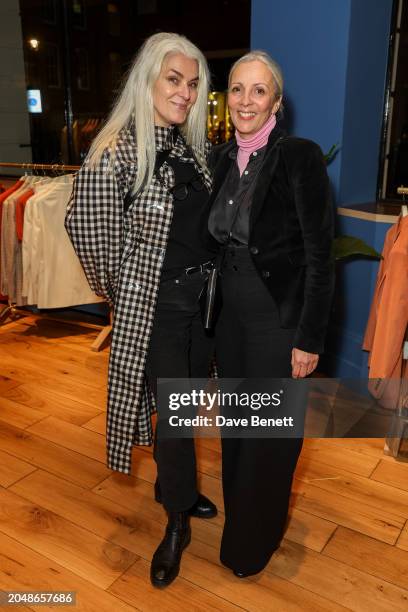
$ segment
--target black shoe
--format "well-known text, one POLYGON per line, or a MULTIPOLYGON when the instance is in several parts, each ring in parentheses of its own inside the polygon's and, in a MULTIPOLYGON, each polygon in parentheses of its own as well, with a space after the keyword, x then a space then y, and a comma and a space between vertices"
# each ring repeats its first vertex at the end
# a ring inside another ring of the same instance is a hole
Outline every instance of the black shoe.
MULTIPOLYGON (((242 579, 251 576, 256 575, 263 571, 265 567, 265 566, 255 571, 246 572, 238 570, 233 569, 233 574, 237 577, 242 579)), ((279 547, 278 545, 278 547, 274 549, 274 553, 279 547)))
MULTIPOLYGON (((197 500, 193 506, 188 511, 189 515, 194 517, 201 518, 214 518, 217 514, 217 508, 213 502, 205 496, 199 493, 197 500)), ((154 487, 155 499, 158 503, 162 503, 160 487, 157 478, 154 487)))
POLYGON ((151 582, 155 587, 162 588, 167 587, 177 576, 179 572, 181 559, 183 550, 187 547, 191 539, 191 532, 189 515, 187 511, 185 512, 168 512, 168 522, 164 538, 153 555, 150 573, 151 582))
POLYGON ((234 575, 239 578, 245 578, 249 576, 257 574, 259 572, 249 573, 243 572, 235 570, 233 570, 234 575))
POLYGON ((233 571, 234 575, 239 578, 243 578, 248 577, 246 576, 248 575, 243 572, 238 571, 234 570, 233 571))

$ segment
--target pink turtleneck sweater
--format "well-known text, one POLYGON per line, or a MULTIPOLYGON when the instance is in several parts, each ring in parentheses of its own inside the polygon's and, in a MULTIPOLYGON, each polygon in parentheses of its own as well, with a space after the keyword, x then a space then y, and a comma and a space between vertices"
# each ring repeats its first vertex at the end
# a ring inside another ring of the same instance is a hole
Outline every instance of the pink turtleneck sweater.
POLYGON ((241 176, 248 162, 250 155, 255 151, 266 145, 270 134, 276 124, 276 118, 275 114, 272 114, 260 129, 248 139, 243 139, 236 130, 235 138, 239 147, 238 151, 237 160, 240 174, 241 176))

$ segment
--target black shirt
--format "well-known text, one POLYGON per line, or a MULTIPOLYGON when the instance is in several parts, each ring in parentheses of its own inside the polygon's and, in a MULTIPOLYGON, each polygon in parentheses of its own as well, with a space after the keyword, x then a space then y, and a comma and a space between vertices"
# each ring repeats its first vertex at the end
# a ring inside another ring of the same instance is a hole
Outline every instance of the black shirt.
POLYGON ((230 158, 234 160, 213 204, 208 221, 208 228, 213 237, 220 243, 236 242, 247 245, 249 236, 249 220, 252 201, 256 185, 256 179, 261 167, 266 149, 266 145, 251 154, 247 165, 241 177, 239 173, 239 168, 236 161, 238 148, 232 149, 229 154, 230 158))
POLYGON ((177 276, 185 268, 199 265, 213 259, 216 254, 215 246, 209 233, 207 225, 209 193, 193 164, 182 161, 177 157, 168 157, 166 161, 173 168, 175 175, 175 186, 173 190, 173 216, 162 271, 162 281, 177 276))

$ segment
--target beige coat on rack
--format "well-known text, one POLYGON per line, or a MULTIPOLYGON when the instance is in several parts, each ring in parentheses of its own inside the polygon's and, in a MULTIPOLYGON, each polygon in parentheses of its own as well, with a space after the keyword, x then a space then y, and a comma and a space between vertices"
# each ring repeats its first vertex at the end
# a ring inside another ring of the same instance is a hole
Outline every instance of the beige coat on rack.
POLYGON ((25 293, 29 304, 35 304, 40 308, 59 308, 104 301, 92 291, 66 232, 64 225, 66 209, 72 190, 73 178, 71 174, 53 179, 28 200, 25 213, 23 244, 23 272, 25 293))

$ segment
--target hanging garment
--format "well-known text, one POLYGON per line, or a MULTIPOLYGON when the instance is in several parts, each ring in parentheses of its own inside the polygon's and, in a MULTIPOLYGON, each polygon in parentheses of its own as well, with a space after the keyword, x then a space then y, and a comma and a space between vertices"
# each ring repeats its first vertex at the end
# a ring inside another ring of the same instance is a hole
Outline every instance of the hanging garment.
POLYGON ((2 221, 3 203, 8 197, 10 195, 22 186, 25 182, 20 178, 16 183, 2 193, 0 195, 0 300, 5 300, 9 296, 2 294, 1 289, 1 231, 2 221))
POLYGON ((4 294, 8 294, 10 300, 18 305, 24 305, 26 302, 22 299, 21 290, 21 275, 18 275, 17 270, 21 265, 16 252, 17 240, 15 222, 15 211, 16 203, 20 197, 28 192, 32 185, 42 180, 38 177, 29 176, 23 178, 22 185, 11 194, 7 198, 3 203, 2 212, 1 237, 1 267, 0 286, 1 290, 4 294))
POLYGON ((34 288, 38 286, 38 265, 39 261, 38 254, 38 245, 40 238, 38 223, 36 220, 38 215, 37 204, 41 199, 46 197, 47 193, 52 189, 53 179, 47 178, 40 184, 36 185, 35 192, 33 196, 27 200, 26 206, 24 212, 23 238, 21 243, 22 259, 22 275, 23 279, 22 290, 22 294, 26 299, 28 304, 37 304, 37 294, 34 288))
POLYGON ((23 215, 25 211, 25 207, 30 198, 40 190, 42 190, 50 185, 52 179, 43 177, 34 182, 29 188, 29 189, 19 196, 15 204, 15 223, 16 235, 13 239, 14 245, 15 275, 15 285, 18 289, 18 297, 21 298, 21 304, 27 304, 28 302, 23 293, 23 282, 24 278, 23 273, 22 248, 22 239, 24 226, 23 223, 24 219, 23 215))
POLYGON ((33 187, 31 187, 17 198, 14 208, 14 223, 16 231, 16 235, 12 239, 14 250, 13 258, 14 279, 15 292, 14 301, 17 305, 24 305, 27 303, 22 294, 23 275, 22 256, 22 248, 21 244, 23 229, 23 216, 25 204, 31 196, 35 193, 33 187))
POLYGON ((64 227, 64 222, 67 205, 71 195, 74 178, 70 175, 56 178, 35 193, 26 203, 22 244, 23 270, 23 292, 29 304, 36 304, 38 308, 59 308, 77 305, 94 303, 104 301, 101 297, 96 296, 90 287, 64 227))
POLYGON ((397 408, 399 399, 401 378, 408 378, 407 362, 403 360, 403 345, 408 323, 408 217, 400 217, 397 223, 389 229, 386 235, 383 251, 383 257, 378 272, 375 291, 365 334, 363 345, 364 350, 370 351, 369 364, 370 391, 379 401, 384 408, 397 408))
POLYGON ((17 238, 20 242, 22 241, 24 222, 24 214, 25 208, 27 201, 35 192, 33 188, 29 188, 24 194, 19 197, 16 203, 15 210, 15 218, 16 232, 17 238))

